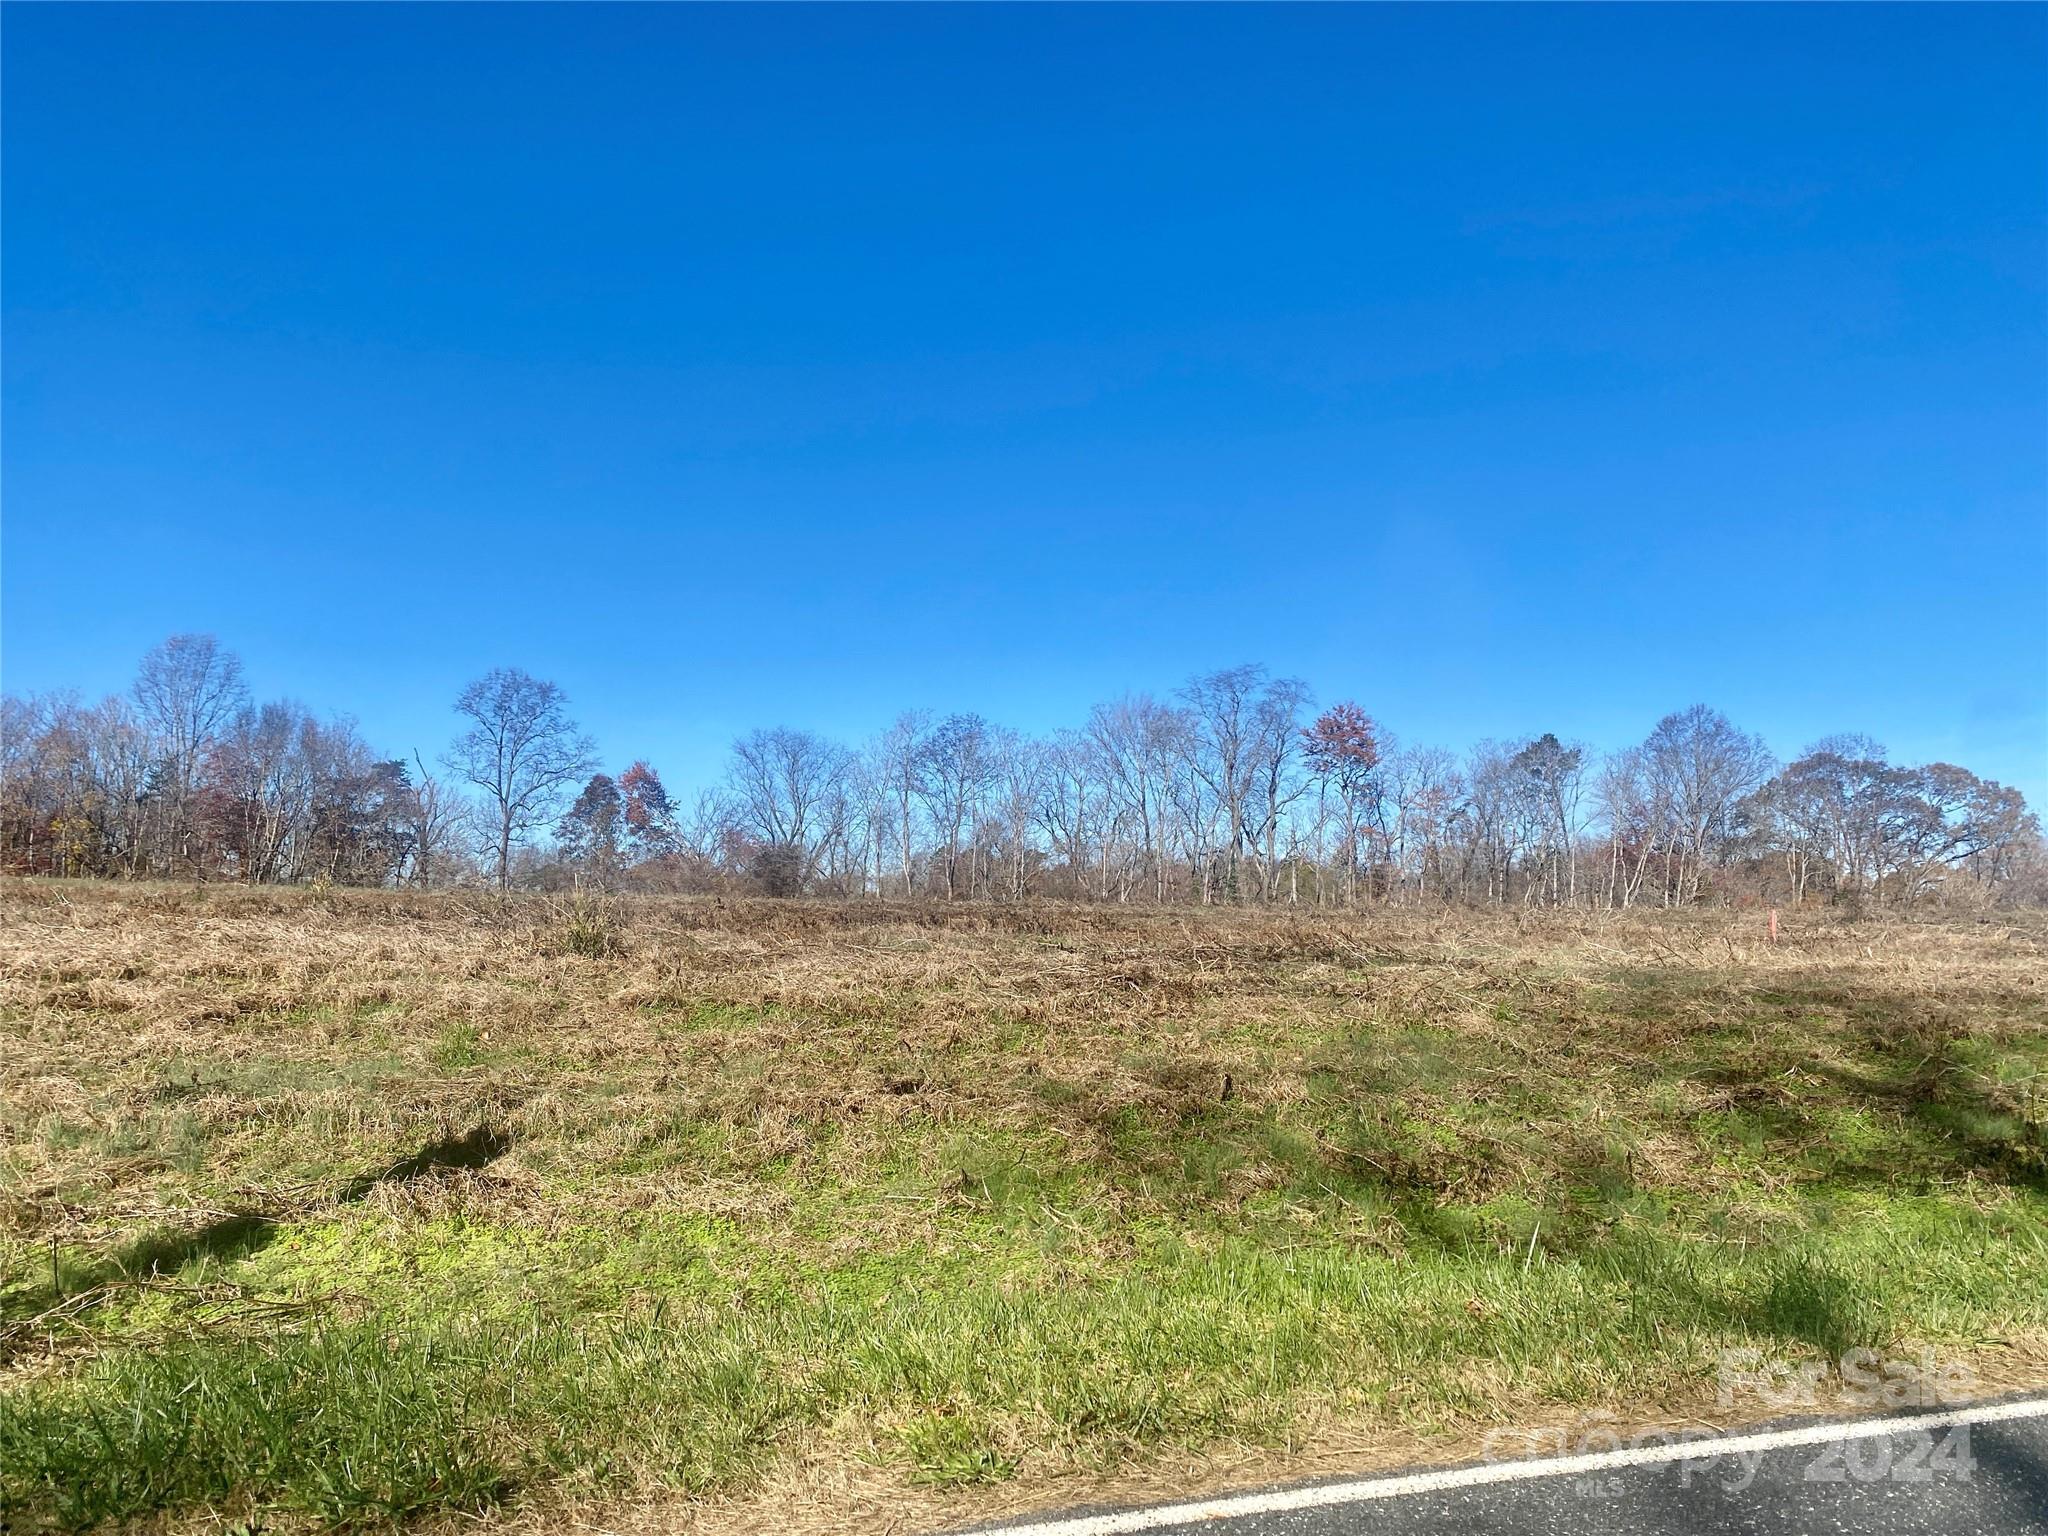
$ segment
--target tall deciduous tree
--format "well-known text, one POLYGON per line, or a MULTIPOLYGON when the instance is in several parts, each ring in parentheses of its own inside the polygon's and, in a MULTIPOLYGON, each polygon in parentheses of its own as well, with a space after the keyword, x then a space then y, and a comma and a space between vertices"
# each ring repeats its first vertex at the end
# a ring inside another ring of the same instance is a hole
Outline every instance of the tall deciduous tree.
POLYGON ((753 731, 734 743, 729 778, 740 828, 756 845, 788 849, 788 855, 774 855, 764 867, 774 874, 764 882, 779 893, 785 883, 801 890, 816 872, 822 852, 843 831, 849 758, 844 748, 814 733, 786 728, 753 731), (795 862, 786 870, 786 858, 795 862))
POLYGON ((1130 824, 1150 872, 1155 901, 1163 903, 1166 896, 1168 845, 1171 827, 1170 788, 1176 764, 1186 758, 1192 739, 1192 725, 1185 715, 1141 693, 1096 706, 1089 718, 1085 736, 1115 817, 1130 824))
POLYGON ((432 886, 436 870, 466 821, 467 806, 428 770, 417 751, 413 760, 418 774, 400 808, 410 847, 410 861, 405 878, 413 885, 424 888, 432 886))
POLYGON ((1595 791, 1608 832, 1608 905, 1626 908, 1635 903, 1668 821, 1642 749, 1629 748, 1610 755, 1602 765, 1595 791))
POLYGON ((1522 776, 1528 792, 1539 806, 1550 851, 1551 900, 1575 903, 1577 882, 1578 807, 1583 793, 1584 748, 1563 744, 1554 733, 1545 733, 1518 750, 1510 761, 1511 768, 1522 776))
POLYGON ((1310 701, 1309 689, 1301 680, 1284 678, 1271 681, 1257 703, 1249 747, 1251 810, 1246 829, 1248 844, 1261 870, 1261 897, 1269 901, 1277 897, 1279 874, 1278 844, 1281 823, 1307 786, 1298 770, 1300 714, 1310 701))
POLYGON ((248 699, 238 656, 222 649, 211 634, 179 634, 171 637, 145 655, 132 691, 146 728, 156 737, 160 753, 157 787, 167 812, 166 843, 173 862, 189 862, 193 795, 202 761, 248 699))
POLYGON ((914 868, 915 807, 928 720, 924 711, 907 711, 899 715, 872 747, 872 774, 879 804, 886 807, 906 899, 911 894, 914 868))
POLYGON ((1645 759, 1660 799, 1672 818, 1671 830, 1679 857, 1675 895, 1680 901, 1697 897, 1704 866, 1720 842, 1730 836, 1735 807, 1770 777, 1775 765, 1761 738, 1740 731, 1726 717, 1702 704, 1663 718, 1644 744, 1645 759))
POLYGON ((676 810, 657 772, 644 761, 636 760, 618 779, 618 788, 623 797, 623 813, 626 835, 638 857, 644 860, 661 858, 673 853, 677 845, 676 810))
POLYGON ((1235 900, 1243 895, 1240 877, 1241 857, 1248 837, 1247 812, 1256 771, 1256 745, 1260 729, 1259 708, 1268 675, 1263 665, 1247 664, 1199 676, 1187 684, 1181 693, 1196 726, 1195 749, 1190 756, 1191 765, 1222 813, 1225 824, 1224 845, 1221 850, 1226 895, 1235 900))
POLYGON ((498 668, 467 686, 456 699, 456 711, 472 723, 446 755, 447 767, 482 793, 492 817, 496 878, 501 890, 509 885, 512 849, 516 840, 550 820, 564 790, 594 767, 592 744, 567 713, 567 697, 558 686, 515 668, 498 668))
POLYGON ((1367 804, 1376 791, 1381 752, 1378 729, 1363 709, 1353 702, 1342 702, 1325 711, 1302 733, 1303 753, 1314 776, 1337 798, 1344 821, 1347 856, 1347 897, 1355 901, 1359 860, 1359 829, 1367 804))
POLYGON ((962 837, 972 826, 985 797, 996 780, 997 764, 991 729, 981 716, 966 713, 948 716, 928 733, 920 748, 916 789, 934 826, 946 839, 945 890, 948 901, 956 895, 962 837))
POLYGON ((620 846, 625 807, 618 785, 609 775, 599 773, 592 776, 557 825, 556 836, 564 856, 599 881, 609 881, 618 870, 620 846))

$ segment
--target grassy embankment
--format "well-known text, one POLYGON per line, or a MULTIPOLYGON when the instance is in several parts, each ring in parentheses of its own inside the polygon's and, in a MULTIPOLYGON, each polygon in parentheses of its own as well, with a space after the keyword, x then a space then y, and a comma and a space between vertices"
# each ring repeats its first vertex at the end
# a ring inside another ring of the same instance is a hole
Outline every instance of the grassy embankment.
POLYGON ((1796 919, 1772 949, 1748 919, 1654 912, 1624 919, 965 910, 642 901, 579 917, 543 901, 13 884, 0 890, 0 1503, 36 1522, 259 1517, 289 1526, 687 1495, 709 1507, 809 1468, 858 1467, 871 1485, 1042 1487, 1194 1446, 1312 1444, 1335 1426, 1453 1432, 1534 1412, 1696 1396, 1729 1345, 1807 1359, 1865 1344, 2039 1362, 2048 1343, 2048 932, 2038 918, 1933 925, 1796 919))

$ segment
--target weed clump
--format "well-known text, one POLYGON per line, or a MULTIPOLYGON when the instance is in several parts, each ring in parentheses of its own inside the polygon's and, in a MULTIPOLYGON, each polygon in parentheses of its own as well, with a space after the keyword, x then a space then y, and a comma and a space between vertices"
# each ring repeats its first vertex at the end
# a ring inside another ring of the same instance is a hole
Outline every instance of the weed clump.
POLYGON ((623 956, 624 946, 620 931, 621 912, 618 898, 598 889, 579 888, 566 898, 555 903, 552 915, 563 946, 571 954, 586 958, 609 960, 623 956))

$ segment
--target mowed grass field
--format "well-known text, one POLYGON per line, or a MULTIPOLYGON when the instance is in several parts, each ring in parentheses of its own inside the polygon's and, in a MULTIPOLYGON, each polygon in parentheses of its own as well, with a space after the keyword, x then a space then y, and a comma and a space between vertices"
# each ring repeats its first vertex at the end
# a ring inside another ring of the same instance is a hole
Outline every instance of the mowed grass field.
POLYGON ((1721 1350, 1748 1346, 1785 1361, 1930 1347, 2012 1381, 2048 1358, 2048 930, 2039 913, 1911 922, 1794 914, 1771 947, 1757 913, 1343 915, 524 898, 13 883, 0 886, 0 1499, 16 1527, 129 1522, 194 1529, 445 1523, 469 1512, 557 1520, 634 1505, 712 1529, 829 1484, 937 1521, 1064 1495, 1094 1478, 1237 1447, 1286 1455, 1386 1435, 1454 1437, 1548 1413, 1710 1400, 1721 1350))

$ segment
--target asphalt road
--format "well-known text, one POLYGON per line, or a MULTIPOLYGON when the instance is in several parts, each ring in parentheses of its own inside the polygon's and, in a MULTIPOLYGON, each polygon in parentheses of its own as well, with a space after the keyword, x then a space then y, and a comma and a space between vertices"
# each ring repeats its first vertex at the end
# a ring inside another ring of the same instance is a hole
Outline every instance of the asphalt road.
POLYGON ((1145 1532, 1235 1536, 1606 1536, 1609 1532, 1638 1536, 1819 1536, 1938 1532, 1945 1536, 2009 1536, 2048 1532, 2048 1397, 1844 1422, 1798 1421, 1731 1436, 1637 1443, 1557 1459, 1511 1461, 1268 1490, 1145 1510, 1087 1511, 995 1527, 990 1536, 1124 1536, 1145 1532))

